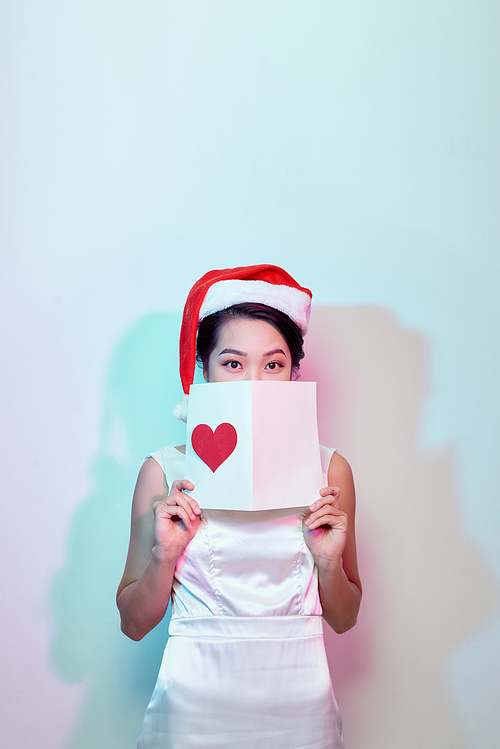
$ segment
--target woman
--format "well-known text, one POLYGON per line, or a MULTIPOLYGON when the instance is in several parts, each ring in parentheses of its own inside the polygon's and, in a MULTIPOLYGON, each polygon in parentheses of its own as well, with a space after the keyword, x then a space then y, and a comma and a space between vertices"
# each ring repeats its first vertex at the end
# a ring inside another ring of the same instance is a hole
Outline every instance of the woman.
MULTIPOLYGON (((252 747, 280 749, 338 749, 342 748, 341 721, 331 687, 324 650, 320 614, 340 634, 355 625, 361 594, 354 535, 355 494, 349 463, 333 450, 321 448, 326 485, 303 513, 292 509, 261 512, 202 511, 197 503, 194 485, 183 477, 184 446, 164 448, 147 459, 140 471, 133 499, 131 540, 125 570, 117 595, 124 633, 137 641, 161 621, 172 596, 170 634, 157 683, 145 717, 138 745, 140 749, 188 749, 192 747, 252 747)), ((309 318, 311 293, 297 284, 284 270, 271 265, 208 272, 192 289, 186 303, 181 332, 180 365, 184 390, 187 394, 194 375, 196 354, 208 383, 250 379, 289 380, 296 374, 303 354, 302 345, 309 318)))

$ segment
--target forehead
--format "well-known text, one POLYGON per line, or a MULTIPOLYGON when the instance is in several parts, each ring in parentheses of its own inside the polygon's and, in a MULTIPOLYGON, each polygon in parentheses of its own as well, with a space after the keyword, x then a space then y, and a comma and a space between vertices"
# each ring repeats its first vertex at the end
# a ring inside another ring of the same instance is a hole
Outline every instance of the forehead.
POLYGON ((253 319, 240 318, 225 321, 220 328, 217 344, 218 348, 225 347, 231 344, 234 347, 244 350, 251 347, 261 347, 266 350, 269 348, 269 344, 273 343, 288 351, 288 347, 285 340, 279 331, 272 325, 266 321, 253 319))

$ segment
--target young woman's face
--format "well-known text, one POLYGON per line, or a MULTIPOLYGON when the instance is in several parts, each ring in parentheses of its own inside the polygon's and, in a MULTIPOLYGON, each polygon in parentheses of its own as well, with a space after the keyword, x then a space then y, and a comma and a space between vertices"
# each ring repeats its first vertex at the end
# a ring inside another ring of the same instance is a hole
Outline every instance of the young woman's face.
POLYGON ((224 323, 220 330, 218 341, 208 360, 208 366, 203 373, 208 382, 223 382, 239 380, 275 380, 284 381, 291 380, 292 365, 290 352, 287 343, 278 330, 264 320, 234 319, 224 323))

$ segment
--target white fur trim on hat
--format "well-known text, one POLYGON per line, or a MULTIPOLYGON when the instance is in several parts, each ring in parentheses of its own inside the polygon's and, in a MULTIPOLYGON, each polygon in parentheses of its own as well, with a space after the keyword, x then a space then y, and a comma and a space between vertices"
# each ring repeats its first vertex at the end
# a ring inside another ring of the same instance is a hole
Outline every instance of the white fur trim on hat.
POLYGON ((185 394, 180 402, 176 404, 172 412, 175 418, 183 422, 187 422, 188 410, 188 403, 189 395, 185 394))
POLYGON ((237 304, 250 302, 265 304, 286 314, 299 325, 303 334, 307 332, 310 314, 311 298, 307 293, 299 289, 284 285, 278 285, 258 280, 240 280, 235 279, 216 282, 208 289, 200 310, 199 320, 213 313, 237 304))

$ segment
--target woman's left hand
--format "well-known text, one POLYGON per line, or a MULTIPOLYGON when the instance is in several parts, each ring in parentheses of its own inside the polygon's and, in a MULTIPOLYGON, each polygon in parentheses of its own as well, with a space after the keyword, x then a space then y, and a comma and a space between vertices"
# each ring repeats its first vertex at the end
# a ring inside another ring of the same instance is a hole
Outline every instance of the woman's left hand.
POLYGON ((317 564, 321 562, 326 563, 336 562, 340 563, 347 539, 348 517, 342 510, 339 504, 340 489, 336 487, 326 487, 320 490, 320 499, 316 500, 310 507, 303 522, 305 540, 317 564))

